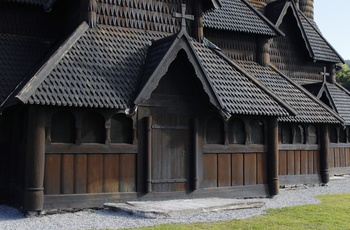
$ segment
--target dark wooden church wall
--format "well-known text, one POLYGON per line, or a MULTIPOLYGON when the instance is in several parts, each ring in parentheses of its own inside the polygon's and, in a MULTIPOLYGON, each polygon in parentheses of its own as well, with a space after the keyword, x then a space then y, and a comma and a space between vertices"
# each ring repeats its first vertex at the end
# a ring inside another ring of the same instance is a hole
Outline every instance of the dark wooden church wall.
POLYGON ((205 28, 204 35, 208 39, 220 48, 223 52, 231 58, 235 60, 252 61, 256 61, 257 47, 257 38, 254 36, 241 33, 237 33, 228 31, 222 31, 218 32, 218 30, 205 28))
POLYGON ((333 174, 349 174, 350 172, 350 129, 348 126, 345 130, 343 127, 339 126, 331 126, 329 127, 330 149, 330 153, 328 157, 328 164, 332 175, 333 174))
POLYGON ((296 20, 290 17, 286 17, 280 28, 286 35, 274 38, 271 44, 270 49, 270 54, 271 62, 279 69, 285 73, 293 79, 297 81, 305 81, 305 79, 309 79, 312 81, 323 81, 323 77, 319 73, 324 69, 325 63, 315 62, 309 57, 305 43, 300 34, 300 29, 292 22, 296 20), (289 23, 288 28, 286 21, 291 23, 289 23))
POLYGON ((193 1, 187 0, 153 0, 137 1, 133 0, 117 1, 101 0, 96 2, 96 20, 98 24, 110 25, 124 27, 135 28, 145 30, 149 30, 173 33, 177 32, 179 28, 179 21, 174 19, 172 16, 172 12, 181 12, 181 3, 186 4, 187 12, 193 14, 192 7, 193 1))
POLYGON ((46 195, 73 194, 100 193, 123 193, 136 191, 136 158, 137 148, 135 144, 136 140, 133 139, 133 121, 124 114, 111 114, 110 110, 109 112, 64 111, 48 112, 46 130, 46 147, 45 168, 44 189, 46 195))
MULTIPOLYGON (((203 188, 230 187, 235 186, 267 184, 267 149, 265 145, 265 125, 263 120, 248 118, 237 118, 235 117, 226 123, 222 122, 221 128, 212 129, 210 123, 215 121, 217 124, 218 118, 209 118, 207 122, 206 133, 203 150, 203 188), (216 137, 222 137, 221 140, 216 137)), ((216 124, 216 128, 221 126, 216 124)))
POLYGON ((279 152, 279 167, 280 183, 281 185, 298 183, 311 183, 318 182, 320 171, 320 148, 318 142, 318 131, 315 125, 292 124, 286 123, 279 123, 279 130, 280 143, 279 152))
POLYGON ((80 13, 76 10, 80 8, 80 1, 60 0, 61 1, 56 1, 51 11, 47 12, 40 6, 25 4, 14 3, 6 1, 0 1, 0 31, 3 33, 23 35, 37 37, 41 37, 56 40, 62 38, 74 30, 80 24, 80 13))
POLYGON ((0 203, 3 201, 12 201, 16 203, 21 203, 22 201, 21 197, 24 186, 24 163, 26 148, 26 136, 27 112, 26 108, 20 107, 14 107, 4 111, 0 119, 0 203))

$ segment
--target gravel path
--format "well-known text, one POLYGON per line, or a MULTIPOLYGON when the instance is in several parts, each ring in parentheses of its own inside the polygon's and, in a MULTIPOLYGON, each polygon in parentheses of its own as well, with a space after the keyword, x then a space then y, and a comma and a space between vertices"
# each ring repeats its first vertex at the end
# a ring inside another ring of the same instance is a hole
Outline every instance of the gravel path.
POLYGON ((327 186, 304 187, 300 187, 293 189, 282 189, 279 195, 271 199, 257 199, 266 203, 264 207, 260 209, 252 209, 204 213, 173 218, 163 219, 149 219, 117 213, 107 210, 89 210, 73 213, 56 214, 39 217, 25 218, 17 209, 0 204, 0 229, 48 229, 52 230, 57 229, 96 229, 107 228, 111 229, 124 228, 132 228, 155 225, 165 223, 178 223, 201 222, 208 222, 222 220, 227 220, 237 218, 241 219, 264 214, 266 209, 273 208, 277 208, 307 204, 316 204, 320 202, 314 196, 322 194, 350 193, 350 176, 338 178, 332 178, 330 182, 327 186))

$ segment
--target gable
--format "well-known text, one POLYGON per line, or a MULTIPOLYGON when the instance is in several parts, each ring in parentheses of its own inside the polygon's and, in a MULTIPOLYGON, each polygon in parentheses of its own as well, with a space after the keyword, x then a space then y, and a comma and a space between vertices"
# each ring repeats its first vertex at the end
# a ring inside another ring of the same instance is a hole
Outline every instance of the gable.
MULTIPOLYGON (((296 23, 298 27, 298 30, 304 42, 304 45, 309 54, 309 57, 316 61, 321 61, 330 62, 334 63, 343 62, 343 60, 337 52, 327 41, 322 35, 317 27, 316 23, 311 19, 307 18, 300 10, 296 8, 295 3, 290 1, 279 1, 268 4, 266 7, 266 14, 269 19, 279 28, 281 28, 281 25, 285 24, 284 32, 288 33, 287 31, 285 30, 290 30, 290 23, 296 23)), ((289 33, 289 35, 293 32, 291 31, 289 33)))

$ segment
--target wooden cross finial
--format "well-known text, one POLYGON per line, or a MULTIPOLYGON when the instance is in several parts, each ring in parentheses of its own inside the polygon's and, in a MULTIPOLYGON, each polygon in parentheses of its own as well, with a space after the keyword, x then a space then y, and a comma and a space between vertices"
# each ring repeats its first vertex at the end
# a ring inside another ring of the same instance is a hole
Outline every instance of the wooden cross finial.
POLYGON ((186 5, 184 4, 182 4, 182 12, 181 14, 176 12, 173 12, 173 17, 176 18, 181 18, 182 22, 181 20, 181 29, 186 28, 186 20, 194 20, 194 16, 192 15, 186 15, 186 5))
POLYGON ((328 76, 330 76, 329 72, 328 74, 327 71, 326 67, 325 66, 323 72, 320 72, 320 75, 323 76, 323 81, 326 82, 328 76))

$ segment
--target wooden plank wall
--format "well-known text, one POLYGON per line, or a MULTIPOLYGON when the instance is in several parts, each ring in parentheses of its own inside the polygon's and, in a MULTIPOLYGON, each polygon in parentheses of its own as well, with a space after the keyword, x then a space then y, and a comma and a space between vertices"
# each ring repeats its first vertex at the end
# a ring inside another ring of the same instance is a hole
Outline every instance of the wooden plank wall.
POLYGON ((344 167, 350 167, 350 148, 344 147, 331 147, 330 150, 329 159, 328 157, 329 168, 344 167))
POLYGON ((203 154, 203 187, 205 188, 226 187, 248 185, 267 184, 266 153, 236 153, 234 154, 203 154))
POLYGON ((46 154, 45 163, 45 170, 44 189, 46 195, 69 194, 100 193, 131 192, 136 192, 136 158, 135 154, 46 154))
POLYGON ((319 161, 319 151, 313 150, 279 150, 279 175, 300 175, 317 174, 320 172, 319 161))

